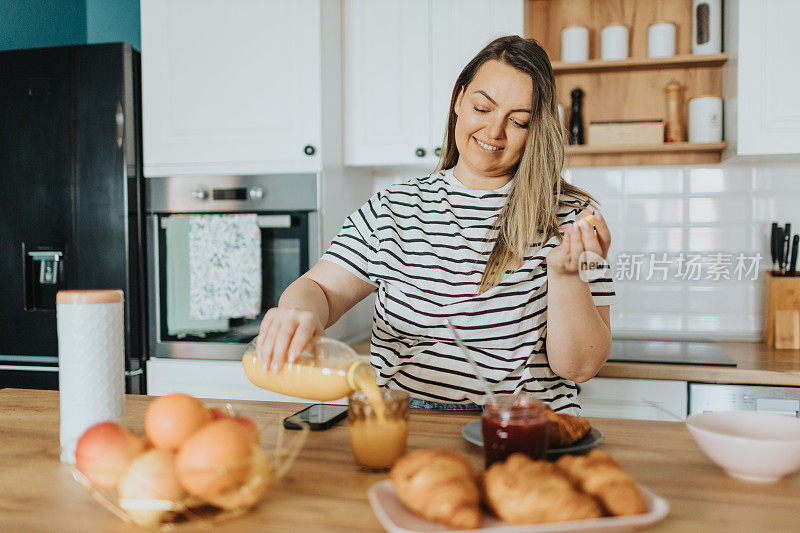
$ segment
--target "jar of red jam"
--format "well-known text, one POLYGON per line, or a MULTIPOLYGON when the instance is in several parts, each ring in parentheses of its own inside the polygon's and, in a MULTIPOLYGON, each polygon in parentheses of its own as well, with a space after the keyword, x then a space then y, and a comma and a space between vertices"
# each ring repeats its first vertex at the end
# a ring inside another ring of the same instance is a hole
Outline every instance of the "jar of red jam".
POLYGON ((517 396, 496 396, 494 400, 486 404, 482 419, 482 430, 486 468, 495 462, 502 461, 515 452, 522 452, 534 459, 546 458, 548 435, 548 420, 543 402, 531 395, 523 393, 517 396))

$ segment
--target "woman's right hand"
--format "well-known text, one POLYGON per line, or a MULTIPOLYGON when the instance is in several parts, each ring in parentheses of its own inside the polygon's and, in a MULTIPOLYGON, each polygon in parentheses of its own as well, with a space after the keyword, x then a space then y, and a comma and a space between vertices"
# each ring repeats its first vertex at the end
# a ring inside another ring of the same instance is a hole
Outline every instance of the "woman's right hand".
POLYGON ((299 355, 308 342, 316 335, 324 335, 324 329, 316 315, 310 311, 291 308, 274 307, 267 311, 260 327, 259 334, 256 340, 256 353, 261 363, 265 368, 269 367, 273 373, 277 373, 286 361, 293 362, 299 355))

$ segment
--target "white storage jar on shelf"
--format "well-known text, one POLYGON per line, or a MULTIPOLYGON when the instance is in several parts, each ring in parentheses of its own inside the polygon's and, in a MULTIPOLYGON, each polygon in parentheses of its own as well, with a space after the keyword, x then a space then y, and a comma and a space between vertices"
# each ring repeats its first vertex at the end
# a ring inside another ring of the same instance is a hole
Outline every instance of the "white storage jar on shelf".
POLYGON ((457 76, 472 57, 495 37, 512 34, 524 35, 524 0, 388 0, 377 2, 370 0, 344 0, 344 161, 346 165, 436 165, 444 135, 452 90, 457 76))
POLYGON ((147 177, 184 174, 242 174, 318 171, 321 167, 321 91, 320 0, 260 0, 141 0, 141 15, 144 172, 147 177))

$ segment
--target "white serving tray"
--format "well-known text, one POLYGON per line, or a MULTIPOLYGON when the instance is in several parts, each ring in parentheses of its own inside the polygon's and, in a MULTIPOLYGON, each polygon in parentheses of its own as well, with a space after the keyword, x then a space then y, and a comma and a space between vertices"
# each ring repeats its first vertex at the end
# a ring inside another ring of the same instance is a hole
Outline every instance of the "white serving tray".
MULTIPOLYGON (((601 532, 622 531, 639 528, 661 521, 669 512, 669 504, 662 498, 640 485, 638 485, 647 505, 647 513, 638 515, 619 517, 605 517, 597 519, 542 524, 520 525, 511 525, 485 513, 482 517, 481 527, 476 530, 456 530, 460 531, 476 531, 480 533, 516 533, 601 532)), ((419 517, 411 512, 399 501, 391 481, 387 479, 372 485, 368 492, 368 498, 375 514, 385 529, 390 533, 427 533, 453 531, 445 526, 419 517)))

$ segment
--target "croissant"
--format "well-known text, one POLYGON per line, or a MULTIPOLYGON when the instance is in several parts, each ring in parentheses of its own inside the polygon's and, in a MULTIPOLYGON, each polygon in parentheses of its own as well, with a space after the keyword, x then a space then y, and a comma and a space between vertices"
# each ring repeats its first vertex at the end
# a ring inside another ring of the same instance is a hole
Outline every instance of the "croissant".
POLYGON ((571 445, 581 439, 591 431, 591 424, 583 417, 555 413, 551 408, 547 407, 548 425, 548 448, 559 448, 571 445))
POLYGON ((479 527, 481 518, 479 487, 473 469, 466 460, 453 453, 437 450, 413 450, 397 460, 389 474, 400 501, 415 513, 427 519, 439 522, 455 529, 474 529, 479 527))
POLYGON ((484 490, 487 503, 500 519, 507 522, 519 524, 529 524, 598 518, 604 515, 602 510, 595 500, 589 496, 578 492, 566 476, 552 464, 546 461, 535 461, 520 453, 515 453, 508 457, 505 462, 493 464, 484 474, 484 490))
POLYGON ((585 492, 595 497, 602 505, 609 514, 615 516, 641 514, 647 511, 646 504, 634 481, 610 455, 593 449, 587 456, 562 456, 555 462, 556 466, 569 476, 574 483, 585 492))

